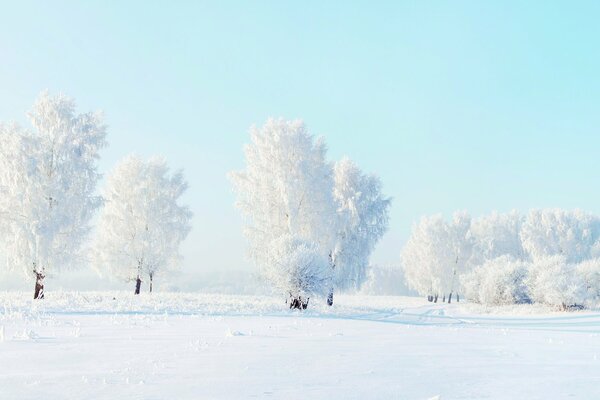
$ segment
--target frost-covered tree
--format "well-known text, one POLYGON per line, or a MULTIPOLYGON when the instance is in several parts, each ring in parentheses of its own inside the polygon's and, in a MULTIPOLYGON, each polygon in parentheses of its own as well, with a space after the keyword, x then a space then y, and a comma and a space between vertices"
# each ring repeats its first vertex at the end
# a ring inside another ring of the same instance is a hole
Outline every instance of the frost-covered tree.
POLYGON ((461 277, 461 281, 464 295, 471 301, 487 305, 503 305, 525 303, 530 302, 525 281, 527 275, 528 265, 523 261, 515 259, 508 255, 504 255, 487 261, 461 277))
POLYGON ((191 213, 187 206, 179 205, 180 197, 188 187, 181 171, 171 173, 164 159, 155 158, 145 161, 136 156, 129 156, 117 165, 108 178, 104 191, 105 203, 100 216, 95 247, 96 261, 96 268, 122 280, 135 282, 135 294, 139 294, 143 276, 148 276, 150 293, 157 273, 165 273, 175 268, 180 260, 179 247, 190 231, 191 213))
POLYGON ((251 143, 245 147, 246 169, 230 175, 238 196, 237 205, 246 219, 245 234, 249 244, 249 253, 263 277, 275 287, 290 296, 292 306, 305 305, 310 294, 323 294, 331 285, 331 268, 323 268, 323 260, 331 259, 338 223, 338 218, 333 193, 333 173, 331 164, 326 160, 326 148, 322 139, 315 140, 301 121, 287 121, 280 119, 269 119, 263 127, 251 129, 251 143))
MULTIPOLYGON (((390 199, 383 196, 381 192, 381 183, 378 177, 364 174, 353 162, 345 158, 334 165, 334 198, 337 202, 338 216, 340 221, 332 258, 334 270, 334 286, 339 289, 359 289, 366 278, 366 271, 369 264, 369 258, 376 244, 388 229, 390 199)), ((328 303, 333 305, 333 289, 329 294, 328 303)))
POLYGON ((516 211, 502 214, 494 212, 490 215, 481 217, 472 221, 470 232, 474 244, 472 256, 470 262, 473 266, 478 266, 502 256, 509 256, 516 260, 525 259, 525 252, 522 246, 520 236, 521 227, 523 223, 523 217, 516 211))
POLYGON ((465 212, 455 213, 451 222, 447 223, 441 215, 436 215, 429 217, 423 217, 419 223, 414 226, 410 237, 401 254, 401 259, 407 282, 411 288, 423 295, 427 295, 429 299, 436 301, 439 295, 448 296, 449 302, 459 283, 460 275, 468 269, 473 244, 469 234, 470 218, 465 212))
POLYGON ((568 259, 563 255, 555 255, 546 257, 538 257, 530 264, 527 276, 525 282, 533 302, 546 304, 558 307, 563 310, 573 306, 582 306, 586 298, 586 286, 582 279, 582 276, 577 273, 577 265, 568 263, 568 259))
POLYGON ((98 179, 97 164, 100 149, 106 146, 106 130, 100 113, 76 114, 74 101, 62 95, 51 96, 45 91, 38 98, 28 116, 33 129, 25 129, 13 123, 0 126, 0 219, 2 227, 2 241, 9 268, 21 268, 28 277, 35 279, 34 298, 44 298, 44 277, 65 268, 82 265, 81 249, 90 229, 90 221, 95 211, 101 204, 101 198, 94 193, 98 179))
POLYGON ((558 209, 531 210, 521 228, 521 238, 523 247, 529 254, 533 260, 558 255, 564 256, 568 262, 578 262, 590 258, 593 252, 597 251, 600 234, 600 220, 596 217, 579 210, 569 211, 558 209))

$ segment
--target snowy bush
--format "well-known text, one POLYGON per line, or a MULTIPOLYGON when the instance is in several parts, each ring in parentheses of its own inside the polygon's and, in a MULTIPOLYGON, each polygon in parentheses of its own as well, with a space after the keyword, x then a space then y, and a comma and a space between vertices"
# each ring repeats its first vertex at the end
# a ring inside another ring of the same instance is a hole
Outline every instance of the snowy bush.
POLYGON ((322 255, 317 244, 288 235, 284 235, 272 241, 268 248, 267 259, 260 270, 261 275, 273 284, 279 290, 287 294, 293 299, 305 299, 313 294, 322 295, 328 291, 331 284, 332 274, 328 259, 322 255))
POLYGON ((472 270, 461 278, 464 294, 470 301, 487 305, 502 305, 524 303, 530 302, 526 287, 524 283, 527 271, 527 265, 521 261, 516 261, 508 256, 502 256, 487 261, 482 265, 472 270))
POLYGON ((584 304, 586 297, 585 283, 578 273, 576 264, 569 264, 565 256, 552 256, 548 257, 539 258, 529 264, 528 274, 525 282, 532 301, 558 307, 564 309, 574 306, 581 306, 584 304))

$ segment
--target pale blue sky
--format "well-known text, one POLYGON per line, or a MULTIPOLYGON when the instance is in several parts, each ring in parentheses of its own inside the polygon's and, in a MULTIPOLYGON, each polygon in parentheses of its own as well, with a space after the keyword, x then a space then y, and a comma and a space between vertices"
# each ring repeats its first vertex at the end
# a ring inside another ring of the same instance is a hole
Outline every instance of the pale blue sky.
POLYGON ((243 166, 242 149, 250 124, 262 124, 269 115, 304 119, 313 133, 326 137, 332 160, 348 154, 364 169, 381 175, 386 193, 394 198, 390 231, 375 252, 374 262, 394 265, 412 223, 422 215, 464 209, 476 215, 491 211, 553 206, 585 209, 600 214, 600 51, 600 2, 413 1, 373 2, 246 2, 54 1, 50 2, 2 1, 0 7, 0 120, 24 119, 24 114, 40 90, 62 91, 76 99, 82 111, 104 109, 109 126, 109 145, 101 165, 104 172, 128 152, 165 155, 173 167, 184 168, 191 187, 186 199, 195 213, 194 229, 184 247, 185 270, 246 267, 241 224, 225 173, 243 166))

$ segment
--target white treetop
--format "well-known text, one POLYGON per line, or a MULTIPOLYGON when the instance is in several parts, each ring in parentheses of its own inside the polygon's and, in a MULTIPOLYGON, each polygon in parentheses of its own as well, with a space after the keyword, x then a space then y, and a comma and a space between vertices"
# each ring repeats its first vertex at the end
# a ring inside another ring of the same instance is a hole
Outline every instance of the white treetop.
POLYGON ((594 216, 578 210, 570 211, 559 209, 544 209, 540 210, 533 210, 529 212, 521 230, 521 238, 524 249, 528 252, 532 259, 543 258, 558 255, 564 256, 568 262, 578 262, 593 256, 593 252, 597 251, 600 234, 600 220, 594 216))
POLYGON ((84 262, 78 255, 90 229, 90 220, 94 212, 101 204, 101 198, 94 193, 98 179, 97 164, 100 149, 106 146, 106 131, 100 113, 75 114, 75 101, 62 95, 51 96, 45 91, 39 97, 28 115, 34 129, 30 130, 11 124, 0 126, 0 217, 2 222, 3 240, 9 267, 22 269, 28 276, 37 277, 39 281, 47 274, 69 266, 80 265, 84 262))
POLYGON ((142 280, 147 275, 151 282, 155 274, 174 269, 180 260, 179 247, 190 231, 191 211, 177 202, 188 187, 181 171, 171 173, 164 159, 155 158, 145 161, 136 156, 128 156, 116 166, 108 178, 104 192, 105 204, 100 216, 96 246, 96 265, 99 271, 107 271, 112 276, 128 281, 142 280))
POLYGON ((335 286, 340 289, 359 288, 365 280, 370 255, 379 240, 388 229, 390 199, 382 197, 380 180, 375 175, 365 175, 350 159, 343 159, 335 164, 334 173, 335 184, 334 191, 334 197, 337 203, 340 223, 333 255, 335 286))
POLYGON ((246 169, 231 176, 238 196, 237 204, 246 219, 245 233, 248 240, 251 257, 259 267, 262 275, 278 289, 294 297, 324 292, 330 285, 331 268, 322 268, 324 259, 328 260, 333 248, 338 221, 333 193, 332 165, 326 161, 326 147, 321 139, 315 140, 301 121, 289 121, 269 119, 263 127, 251 129, 251 143, 245 147, 246 169))
POLYGON ((502 256, 509 256, 515 259, 525 259, 525 252, 521 243, 520 234, 523 218, 517 211, 501 214, 495 212, 489 215, 473 220, 470 229, 471 236, 474 242, 473 255, 470 263, 475 266, 481 265, 487 261, 495 259, 502 256))

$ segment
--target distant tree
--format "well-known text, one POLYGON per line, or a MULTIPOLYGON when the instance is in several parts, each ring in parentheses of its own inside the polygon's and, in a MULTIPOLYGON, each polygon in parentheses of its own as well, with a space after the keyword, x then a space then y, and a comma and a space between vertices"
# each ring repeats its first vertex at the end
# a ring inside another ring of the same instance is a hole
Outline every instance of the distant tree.
POLYGON ((501 214, 495 212, 490 215, 481 217, 472 221, 470 229, 470 234, 473 240, 473 251, 470 263, 475 266, 478 266, 502 256, 509 256, 516 260, 522 260, 526 259, 526 254, 521 243, 520 233, 524 218, 515 211, 501 214))
POLYGON ((452 295, 458 287, 460 275, 468 269, 473 243, 469 235, 470 217, 464 212, 455 213, 451 222, 447 223, 441 215, 437 215, 422 218, 419 224, 414 226, 410 237, 401 254, 401 259, 407 282, 411 288, 423 295, 427 295, 429 300, 437 301, 439 295, 442 295, 444 300, 448 294, 448 301, 451 302, 452 295))
MULTIPOLYGON (((334 277, 334 286, 340 289, 359 289, 366 278, 366 271, 369 264, 369 258, 376 244, 388 229, 390 200, 382 195, 380 179, 373 175, 366 175, 351 161, 345 158, 335 164, 334 173, 334 198, 337 204, 338 216, 340 222, 332 257, 334 277)), ((333 288, 328 295, 328 304, 333 305, 333 288)))
POLYGON ((590 258, 597 249, 600 235, 600 220, 596 217, 579 210, 569 211, 558 209, 543 209, 530 211, 522 226, 521 237, 523 247, 533 260, 558 255, 564 256, 569 263, 581 261, 590 258))
POLYGON ((358 293, 366 295, 379 295, 402 296, 408 296, 413 294, 406 284, 403 270, 399 265, 379 265, 370 263, 367 272, 367 279, 361 287, 358 293))
POLYGON ((83 264, 82 247, 90 229, 90 221, 95 211, 101 204, 101 198, 95 194, 96 185, 100 176, 97 171, 97 163, 100 149, 106 146, 106 129, 100 113, 75 114, 75 104, 73 100, 62 95, 50 96, 46 91, 39 96, 28 116, 34 129, 28 130, 14 124, 0 125, 0 221, 3 233, 2 241, 9 268, 21 268, 27 276, 35 279, 34 299, 44 298, 44 278, 49 274, 55 273, 62 269, 83 264))
POLYGON ((251 129, 251 143, 245 147, 246 169, 230 175, 239 198, 237 204, 246 219, 245 234, 249 244, 250 256, 258 267, 262 276, 276 288, 286 293, 290 298, 290 305, 295 308, 305 308, 310 294, 324 294, 331 285, 332 268, 323 268, 324 262, 329 263, 335 241, 338 223, 336 204, 333 198, 333 180, 332 165, 326 161, 326 147, 321 139, 315 140, 301 121, 289 121, 269 119, 263 127, 251 129))
POLYGON ((191 213, 188 207, 180 205, 178 201, 188 187, 181 171, 171 173, 165 161, 161 158, 155 158, 145 161, 136 156, 129 156, 119 163, 108 178, 104 193, 105 205, 101 212, 95 249, 97 269, 124 280, 135 282, 135 294, 139 294, 143 276, 148 276, 150 293, 157 273, 165 273, 176 267, 181 258, 179 251, 180 244, 187 236, 190 230, 191 213))

